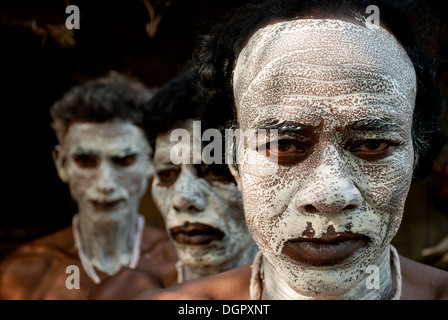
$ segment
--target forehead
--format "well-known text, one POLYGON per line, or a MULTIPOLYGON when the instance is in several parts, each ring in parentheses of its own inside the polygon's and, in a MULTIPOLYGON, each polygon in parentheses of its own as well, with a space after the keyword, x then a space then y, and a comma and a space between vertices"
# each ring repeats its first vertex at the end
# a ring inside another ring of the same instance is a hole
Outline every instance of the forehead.
POLYGON ((190 147, 190 144, 193 143, 193 123, 194 119, 188 119, 182 121, 175 126, 167 132, 162 133, 157 135, 155 146, 154 158, 154 162, 161 161, 166 161, 166 158, 170 156, 171 150, 173 146, 178 145, 180 146, 185 143, 190 147), (174 141, 171 141, 171 133, 177 129, 186 130, 187 136, 184 140, 183 138, 180 140, 174 139, 174 141))
POLYGON ((149 148, 149 144, 142 129, 129 122, 117 121, 109 121, 100 123, 92 122, 76 122, 70 125, 64 140, 65 145, 71 149, 102 150, 117 151, 126 149, 139 150, 145 150, 149 148))
POLYGON ((404 50, 390 33, 378 26, 362 26, 340 20, 320 19, 279 22, 260 29, 250 39, 238 57, 233 78, 235 101, 239 119, 253 119, 258 116, 254 111, 254 107, 269 109, 270 106, 285 106, 291 113, 294 108, 334 112, 355 106, 362 108, 368 113, 376 106, 379 112, 397 107, 405 111, 413 110, 416 90, 415 72, 412 63, 404 50))

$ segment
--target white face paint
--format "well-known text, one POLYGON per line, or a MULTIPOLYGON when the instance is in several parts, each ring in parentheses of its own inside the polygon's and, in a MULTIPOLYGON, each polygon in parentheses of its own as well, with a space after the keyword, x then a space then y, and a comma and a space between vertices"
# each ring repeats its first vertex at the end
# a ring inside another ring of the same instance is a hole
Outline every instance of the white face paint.
POLYGON ((61 178, 69 184, 71 194, 78 205, 80 218, 102 223, 116 221, 131 221, 136 223, 136 219, 140 200, 146 191, 148 178, 150 173, 150 157, 151 149, 142 129, 130 123, 118 121, 110 122, 103 123, 85 122, 76 122, 71 124, 60 147, 56 162, 61 178), (129 215, 136 216, 129 220, 129 215))
POLYGON ((191 141, 170 141, 170 132, 158 136, 156 140, 156 147, 153 162, 155 172, 152 187, 153 198, 164 219, 167 231, 172 239, 178 255, 183 264, 192 267, 203 268, 218 267, 224 263, 227 269, 248 262, 253 258, 255 245, 248 232, 244 219, 241 195, 231 176, 224 175, 226 168, 222 165, 216 165, 208 166, 204 164, 199 165, 185 164, 176 165, 171 162, 170 155, 173 146, 183 143, 189 143, 192 151, 193 135, 192 120, 187 120, 179 126, 189 131, 191 141))
POLYGON ((332 298, 346 294, 369 275, 365 271, 369 264, 379 264, 401 222, 405 200, 411 183, 414 160, 411 133, 412 117, 416 91, 415 73, 411 61, 392 35, 382 28, 372 26, 366 27, 339 20, 314 19, 275 23, 258 30, 250 39, 238 57, 233 80, 238 122, 241 129, 275 128, 279 130, 278 149, 269 151, 278 154, 278 171, 264 170, 265 156, 247 148, 237 178, 242 189, 246 218, 249 229, 260 249, 276 272, 295 292, 309 297, 332 298))

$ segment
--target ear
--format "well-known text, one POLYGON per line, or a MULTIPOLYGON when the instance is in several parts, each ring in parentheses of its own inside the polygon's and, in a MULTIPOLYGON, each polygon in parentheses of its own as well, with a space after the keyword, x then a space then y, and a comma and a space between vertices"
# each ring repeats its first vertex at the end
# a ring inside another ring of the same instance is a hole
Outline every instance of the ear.
POLYGON ((65 169, 66 160, 64 154, 63 149, 61 145, 56 145, 53 149, 52 154, 53 160, 55 164, 57 171, 58 175, 63 182, 66 183, 68 182, 66 168, 65 169))
POLYGON ((148 161, 146 170, 146 174, 148 178, 152 178, 154 171, 153 164, 152 166, 152 161, 148 161))
POLYGON ((232 142, 227 142, 229 143, 228 148, 225 149, 228 150, 228 151, 226 155, 226 162, 228 165, 228 167, 236 182, 239 190, 240 192, 242 191, 242 187, 241 180, 239 172, 238 165, 236 162, 236 148, 234 143, 232 142))
POLYGON ((238 166, 237 164, 229 164, 228 166, 230 171, 234 178, 237 183, 238 189, 241 193, 242 192, 242 188, 241 181, 239 173, 238 166))
POLYGON ((152 178, 154 172, 153 161, 154 154, 154 150, 152 146, 149 146, 148 158, 147 163, 146 174, 148 178, 152 178))

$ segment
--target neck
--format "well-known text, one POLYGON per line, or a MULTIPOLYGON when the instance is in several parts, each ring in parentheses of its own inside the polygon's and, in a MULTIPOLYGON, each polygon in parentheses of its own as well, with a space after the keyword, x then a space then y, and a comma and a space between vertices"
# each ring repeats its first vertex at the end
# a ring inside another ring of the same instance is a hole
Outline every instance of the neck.
POLYGON ((240 266, 249 262, 253 260, 258 248, 255 243, 251 243, 245 250, 241 251, 235 256, 231 259, 224 262, 220 264, 210 266, 208 265, 193 265, 195 266, 184 264, 180 259, 177 263, 178 279, 179 284, 184 281, 191 280, 220 273, 240 266))
POLYGON ((125 220, 121 220, 93 221, 89 216, 78 214, 73 218, 73 225, 76 245, 85 269, 93 269, 93 266, 99 270, 111 276, 115 274, 120 270, 122 266, 128 266, 135 263, 135 250, 139 251, 141 236, 143 230, 144 218, 136 213, 125 220), (143 225, 140 221, 143 219, 143 225))
MULTIPOLYGON (((354 283, 351 289, 344 293, 338 296, 317 296, 305 295, 298 293, 291 288, 281 276, 277 274, 277 270, 271 265, 267 259, 263 258, 264 278, 264 286, 262 296, 262 300, 320 300, 324 299, 345 300, 375 300, 396 299, 399 292, 392 296, 394 290, 392 290, 393 286, 398 284, 392 282, 400 278, 399 271, 399 263, 394 255, 391 260, 390 254, 391 250, 388 246, 377 259, 366 272, 370 274, 368 277, 362 277, 360 281, 354 283), (394 273, 391 272, 391 262, 396 264, 392 266, 394 273)), ((392 254, 396 254, 395 250, 392 254)))

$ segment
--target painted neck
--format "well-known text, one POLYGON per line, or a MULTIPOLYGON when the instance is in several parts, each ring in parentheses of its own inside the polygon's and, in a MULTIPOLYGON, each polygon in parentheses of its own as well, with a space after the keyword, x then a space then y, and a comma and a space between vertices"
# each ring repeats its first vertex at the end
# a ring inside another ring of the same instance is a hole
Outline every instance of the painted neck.
POLYGON ((244 264, 248 263, 253 260, 255 255, 258 251, 258 248, 255 243, 251 243, 244 251, 239 252, 239 254, 232 259, 225 262, 221 264, 210 266, 198 265, 192 266, 183 264, 181 260, 177 262, 176 266, 178 274, 178 283, 199 278, 216 274, 238 267, 244 264))
POLYGON ((73 217, 73 231, 75 239, 75 244, 85 269, 91 269, 93 272, 93 267, 111 276, 117 273, 124 266, 131 266, 137 264, 139 256, 141 239, 145 222, 143 216, 137 214, 131 215, 125 220, 93 221, 83 215, 78 214, 73 217))
POLYGON ((398 255, 394 248, 387 247, 374 263, 372 264, 373 268, 368 272, 371 272, 371 276, 362 279, 353 285, 352 289, 342 295, 334 297, 310 296, 303 295, 296 292, 284 281, 282 277, 278 275, 276 269, 271 265, 267 259, 263 258, 264 278, 264 286, 262 296, 262 300, 320 300, 324 299, 343 300, 375 300, 398 299, 401 292, 401 279, 398 255), (393 256, 391 257, 391 251, 393 256))

